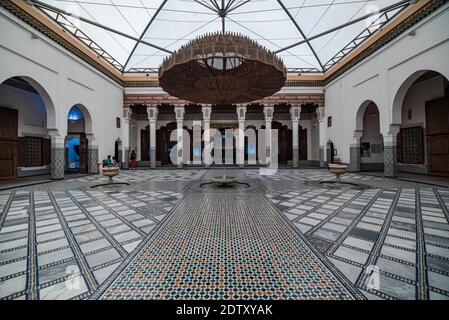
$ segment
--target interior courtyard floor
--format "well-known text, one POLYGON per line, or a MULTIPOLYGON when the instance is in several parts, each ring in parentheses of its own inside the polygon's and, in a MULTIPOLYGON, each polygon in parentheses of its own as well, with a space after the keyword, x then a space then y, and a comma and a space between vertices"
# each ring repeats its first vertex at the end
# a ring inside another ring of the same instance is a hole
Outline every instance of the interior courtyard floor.
POLYGON ((183 169, 122 171, 115 181, 130 184, 98 188, 90 187, 108 180, 95 174, 48 183, 36 184, 0 191, 0 299, 289 299, 449 299, 449 191, 446 187, 369 175, 349 173, 342 177, 344 181, 356 183, 360 187, 323 185, 318 182, 333 179, 333 175, 322 169, 279 169, 273 176, 263 176, 258 169, 183 169), (232 188, 220 188, 201 184, 220 174, 229 174, 251 186, 237 185, 232 188), (373 269, 379 275, 377 284, 371 283, 373 269))

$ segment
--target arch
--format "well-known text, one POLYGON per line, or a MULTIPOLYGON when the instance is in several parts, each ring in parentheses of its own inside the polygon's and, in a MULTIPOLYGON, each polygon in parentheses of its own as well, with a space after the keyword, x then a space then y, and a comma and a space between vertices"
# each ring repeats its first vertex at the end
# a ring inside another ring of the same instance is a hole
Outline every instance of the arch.
POLYGON ((444 77, 449 80, 448 76, 441 72, 433 69, 421 69, 414 72, 406 77, 401 83, 397 89, 393 100, 392 107, 392 124, 398 124, 402 123, 402 109, 404 100, 411 87, 415 82, 417 80, 427 72, 436 72, 444 77))
POLYGON ((356 114, 356 124, 354 134, 354 143, 350 148, 350 171, 374 171, 383 170, 384 154, 383 148, 384 143, 381 131, 380 111, 378 105, 373 100, 367 99, 360 104, 356 114))
POLYGON ((378 105, 372 100, 368 99, 366 100, 360 104, 356 114, 356 122, 355 131, 363 131, 363 122, 365 113, 369 105, 373 104, 375 105, 380 116, 378 105))
POLYGON ((3 83, 9 79, 14 78, 19 78, 25 81, 34 88, 44 102, 46 114, 46 123, 47 129, 57 129, 56 122, 56 112, 54 103, 49 94, 41 84, 33 78, 29 76, 19 75, 16 76, 12 76, 5 79, 0 83, 3 83))
POLYGON ((73 108, 77 108, 81 111, 84 121, 84 132, 87 134, 93 134, 92 128, 93 128, 92 122, 92 118, 90 113, 88 109, 83 104, 79 103, 72 105, 67 113, 67 117, 68 119, 69 115, 73 108))
POLYGON ((421 69, 408 75, 399 86, 394 98, 391 108, 393 125, 398 128, 397 139, 397 160, 395 164, 399 171, 435 175, 449 176, 449 129, 449 81, 447 76, 441 72, 430 69, 421 69), (442 84, 439 79, 443 79, 442 84))

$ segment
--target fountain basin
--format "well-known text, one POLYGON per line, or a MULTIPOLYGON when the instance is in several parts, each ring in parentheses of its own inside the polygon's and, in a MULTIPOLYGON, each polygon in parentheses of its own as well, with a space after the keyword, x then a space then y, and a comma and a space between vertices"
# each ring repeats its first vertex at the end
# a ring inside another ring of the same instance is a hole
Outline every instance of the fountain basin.
POLYGON ((113 183, 113 177, 117 176, 119 173, 120 168, 118 167, 104 167, 102 171, 103 176, 108 177, 109 179, 108 183, 113 183))
POLYGON ((235 177, 223 175, 224 176, 219 176, 215 177, 212 179, 214 183, 220 186, 224 187, 234 183, 237 181, 235 177))
POLYGON ((341 175, 345 174, 347 171, 347 166, 343 165, 335 164, 329 164, 329 171, 333 173, 336 177, 336 182, 339 183, 341 182, 341 175))

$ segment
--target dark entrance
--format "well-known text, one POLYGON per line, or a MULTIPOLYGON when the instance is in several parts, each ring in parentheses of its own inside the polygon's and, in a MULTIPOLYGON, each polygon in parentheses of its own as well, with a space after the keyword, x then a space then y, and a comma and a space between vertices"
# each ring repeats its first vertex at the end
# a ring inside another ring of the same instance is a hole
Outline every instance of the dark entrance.
POLYGON ((0 179, 4 179, 16 177, 17 165, 17 147, 18 139, 17 135, 18 129, 18 114, 17 110, 10 109, 6 108, 0 108, 0 119, 2 119, 2 124, 0 127, 0 179))
POLYGON ((287 165, 289 161, 293 159, 292 144, 292 130, 285 125, 283 125, 276 121, 272 121, 272 129, 278 130, 278 147, 279 159, 278 157, 279 164, 287 165))
POLYGON ((427 150, 430 173, 431 175, 442 176, 449 176, 449 98, 447 95, 446 97, 426 102, 426 133, 428 152, 427 150))

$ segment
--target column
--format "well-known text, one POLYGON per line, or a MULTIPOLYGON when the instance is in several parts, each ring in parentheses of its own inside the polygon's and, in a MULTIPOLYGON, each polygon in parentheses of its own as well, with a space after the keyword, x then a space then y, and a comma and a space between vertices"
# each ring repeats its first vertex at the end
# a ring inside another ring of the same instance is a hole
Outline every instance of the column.
POLYGON ((352 172, 357 172, 361 171, 361 157, 360 140, 363 134, 363 130, 356 130, 355 129, 352 143, 350 145, 350 163, 348 169, 352 172))
POLYGON ((51 137, 51 179, 56 180, 64 179, 65 155, 65 137, 59 135, 58 130, 49 130, 49 134, 51 137))
POLYGON ((86 137, 88 141, 88 173, 91 174, 98 174, 98 147, 95 140, 94 136, 91 132, 91 134, 87 134, 86 137))
POLYGON ((203 136, 204 142, 203 159, 205 167, 209 168, 212 163, 211 153, 210 136, 210 127, 211 111, 211 107, 210 105, 206 105, 202 107, 203 119, 203 128, 204 132, 203 136))
POLYGON ((391 125, 390 130, 384 137, 384 177, 397 177, 397 135, 400 129, 400 125, 391 125))
POLYGON ((150 167, 152 168, 156 168, 156 124, 158 112, 158 108, 155 106, 150 106, 152 107, 147 107, 147 112, 149 123, 149 132, 150 138, 149 136, 150 144, 150 167))
POLYGON ((239 128, 238 126, 237 143, 237 162, 240 168, 243 168, 245 164, 245 154, 244 150, 245 146, 245 125, 246 113, 247 109, 246 106, 241 105, 237 107, 238 122, 239 128))
POLYGON ((132 111, 131 108, 127 107, 123 109, 123 119, 124 119, 123 123, 122 136, 123 140, 122 147, 122 159, 123 167, 124 169, 128 169, 129 165, 130 139, 129 140, 130 132, 130 120, 132 115, 132 111))
POLYGON ((293 161, 293 165, 294 169, 299 167, 299 124, 301 109, 301 107, 291 107, 290 111, 292 123, 292 145, 293 161))
POLYGON ((318 107, 316 110, 317 116, 319 123, 318 133, 319 137, 319 155, 320 167, 322 168, 326 167, 326 133, 325 112, 325 108, 323 105, 322 107, 318 107))
POLYGON ((267 167, 269 167, 271 163, 272 153, 271 155, 272 147, 272 137, 271 126, 273 118, 274 110, 274 108, 270 106, 271 107, 264 107, 265 123, 265 146, 266 154, 265 152, 266 159, 266 163, 267 167))
POLYGON ((183 123, 185 110, 184 107, 175 107, 175 111, 177 126, 177 164, 178 168, 182 168, 183 166, 184 159, 183 158, 183 123))

